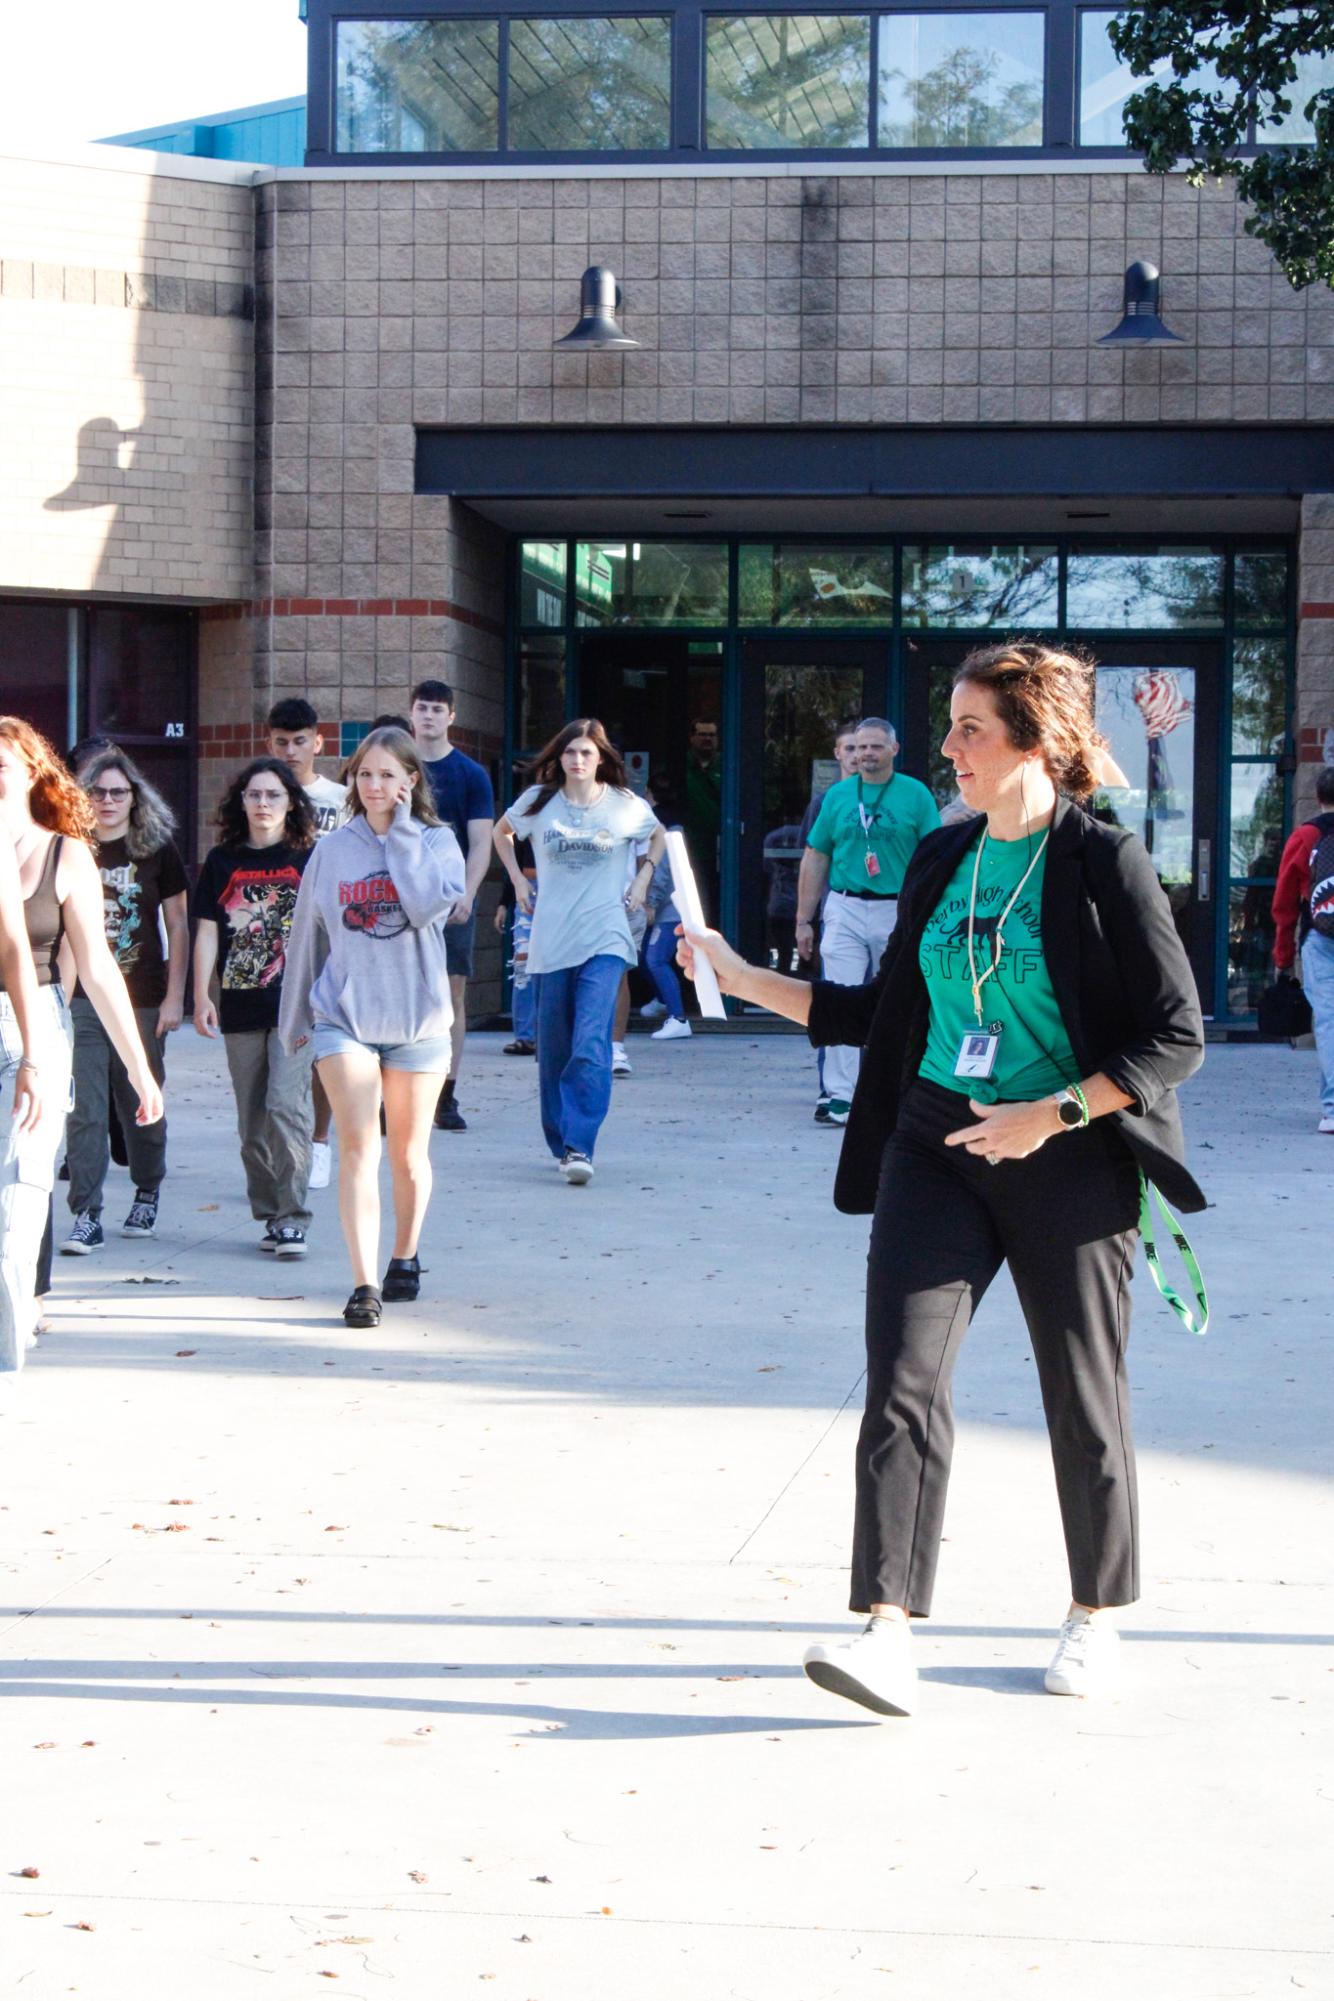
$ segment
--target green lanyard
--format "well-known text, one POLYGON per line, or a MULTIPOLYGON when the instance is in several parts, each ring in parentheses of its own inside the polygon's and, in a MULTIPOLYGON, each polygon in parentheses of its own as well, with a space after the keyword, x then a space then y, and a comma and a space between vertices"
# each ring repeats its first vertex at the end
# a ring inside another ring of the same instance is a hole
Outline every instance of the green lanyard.
POLYGON ((1171 1213, 1156 1186, 1148 1182, 1141 1171, 1139 1226, 1147 1263, 1158 1291, 1189 1332, 1202 1336, 1207 1332, 1209 1320, 1209 1304, 1200 1265, 1179 1221, 1171 1213), (1179 1251, 1195 1301, 1193 1309, 1167 1280, 1164 1273, 1151 1216, 1149 1199, 1150 1191, 1179 1251))

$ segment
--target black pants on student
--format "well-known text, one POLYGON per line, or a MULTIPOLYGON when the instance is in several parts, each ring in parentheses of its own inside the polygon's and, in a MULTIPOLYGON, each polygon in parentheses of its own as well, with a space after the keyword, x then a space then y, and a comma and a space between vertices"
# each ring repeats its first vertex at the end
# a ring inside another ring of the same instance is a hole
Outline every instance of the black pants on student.
POLYGON ((1051 1443, 1074 1599, 1088 1606, 1128 1604, 1138 1596, 1137 1498, 1125 1360, 1139 1207, 1138 1172, 1128 1148, 1106 1121, 1054 1137, 1027 1159, 989 1166, 983 1158, 943 1144, 944 1135, 974 1122, 965 1096, 920 1079, 906 1091, 884 1159, 869 1249, 866 1325, 867 1401, 858 1446, 851 1609, 864 1613, 872 1603, 898 1604, 923 1617, 930 1611, 953 1443, 952 1368, 971 1318, 1002 1263, 1008 1263, 1030 1334, 1051 1443))

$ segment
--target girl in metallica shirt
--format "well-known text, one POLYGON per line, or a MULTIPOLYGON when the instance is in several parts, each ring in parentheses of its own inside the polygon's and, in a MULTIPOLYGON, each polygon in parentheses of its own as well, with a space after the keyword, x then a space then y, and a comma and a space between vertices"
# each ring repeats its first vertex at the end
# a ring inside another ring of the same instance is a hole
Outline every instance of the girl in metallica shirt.
POLYGON ((452 1015, 444 930, 451 909, 465 894, 464 863, 453 829, 441 825, 414 740, 405 731, 390 727, 371 730, 347 765, 348 820, 322 839, 302 883, 291 938, 280 1020, 281 1037, 290 1054, 310 1047, 339 1131, 339 1209, 352 1266, 353 1290, 343 1313, 349 1326, 378 1326, 382 1301, 413 1300, 420 1287, 419 1241, 432 1184, 428 1147, 434 1110, 450 1064, 452 1015), (378 1185, 381 1103, 390 1159, 395 1221, 394 1249, 381 1285, 377 1285, 380 1212, 378 1185))

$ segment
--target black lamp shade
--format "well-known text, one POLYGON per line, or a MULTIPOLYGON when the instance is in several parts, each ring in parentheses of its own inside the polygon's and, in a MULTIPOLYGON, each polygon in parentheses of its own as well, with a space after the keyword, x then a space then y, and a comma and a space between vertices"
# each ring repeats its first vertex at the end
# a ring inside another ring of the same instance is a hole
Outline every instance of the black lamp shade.
POLYGON ((571 332, 554 343, 556 348, 594 350, 625 350, 638 348, 640 343, 625 334, 616 316, 621 304, 621 292, 613 273, 608 267, 594 266, 586 269, 581 280, 580 319, 571 332))
POLYGON ((1129 265, 1125 275, 1123 299, 1123 317, 1117 326, 1099 339, 1097 344, 1121 347, 1142 347, 1181 343, 1181 338, 1168 330, 1159 316, 1161 283, 1157 267, 1143 259, 1129 265))

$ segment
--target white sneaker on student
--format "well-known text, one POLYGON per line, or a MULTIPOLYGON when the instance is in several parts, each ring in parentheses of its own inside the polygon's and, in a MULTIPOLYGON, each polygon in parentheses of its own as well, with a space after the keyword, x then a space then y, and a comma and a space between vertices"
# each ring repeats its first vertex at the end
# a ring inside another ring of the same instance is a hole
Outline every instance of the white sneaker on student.
POLYGON ((1321 1134, 1334 1135, 1334 1115, 1324 1115, 1320 1120, 1317 1127, 1317 1132, 1321 1134))
POLYGON ((663 1025, 651 1035, 650 1039, 656 1042, 677 1039, 690 1038, 692 1034, 691 1024, 683 1017, 669 1017, 663 1025))
POLYGON ((667 1012, 666 1005, 659 999, 653 999, 642 1006, 638 1011, 641 1020, 661 1019, 667 1012))
POLYGON ((1073 1605, 1060 1629, 1057 1649, 1044 1677, 1046 1691, 1056 1695, 1099 1698, 1117 1693, 1120 1677, 1120 1638, 1108 1612, 1093 1613, 1073 1605))
POLYGON ((908 1621, 902 1618, 872 1617, 858 1636, 842 1643, 819 1642, 809 1647, 803 1658, 804 1671, 819 1687, 857 1703, 883 1716, 907 1717, 913 1712, 917 1677, 908 1621))
POLYGON ((328 1142, 312 1142, 308 1187, 313 1190, 323 1189, 329 1186, 331 1178, 332 1160, 332 1148, 328 1142))
POLYGON ((612 1043, 612 1061, 611 1068, 613 1077, 625 1077, 632 1075, 632 1067, 630 1063, 623 1044, 612 1043))

